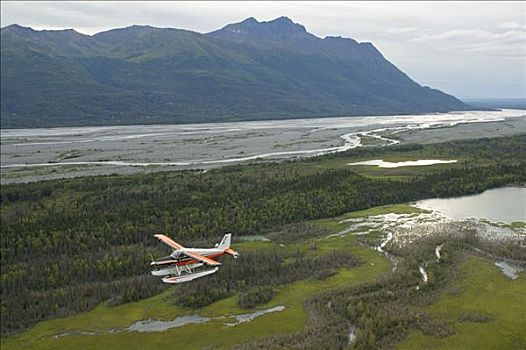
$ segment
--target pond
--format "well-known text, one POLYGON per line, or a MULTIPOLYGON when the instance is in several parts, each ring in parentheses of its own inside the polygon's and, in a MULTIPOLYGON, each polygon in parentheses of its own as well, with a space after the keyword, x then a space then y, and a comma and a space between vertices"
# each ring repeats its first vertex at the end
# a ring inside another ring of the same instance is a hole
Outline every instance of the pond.
MULTIPOLYGON (((223 319, 227 317, 231 317, 235 318, 236 322, 224 323, 228 326, 234 326, 245 322, 249 322, 259 317, 269 313, 283 311, 285 308, 282 304, 274 307, 260 310, 250 313, 227 316, 209 317, 204 317, 197 315, 193 315, 178 317, 172 320, 165 321, 155 320, 150 320, 138 321, 127 328, 125 330, 129 332, 162 332, 172 328, 182 327, 188 324, 196 324, 210 322, 208 321, 223 319)), ((120 333, 122 330, 113 330, 109 333, 120 333)), ((65 334, 60 336, 71 335, 69 334, 65 334)))
POLYGON ((276 312, 282 311, 286 308, 282 305, 279 305, 272 308, 267 309, 259 310, 255 312, 246 314, 235 315, 236 322, 231 323, 227 323, 228 326, 234 326, 240 324, 240 323, 249 322, 255 319, 256 318, 266 314, 276 312))
POLYGON ((195 315, 179 317, 175 319, 170 321, 150 320, 142 321, 138 321, 130 326, 127 330, 133 332, 161 332, 169 329, 183 326, 188 324, 195 323, 202 323, 210 321, 211 319, 207 317, 203 317, 195 315))
POLYGON ((443 214, 453 219, 464 219, 468 218, 485 219, 491 221, 509 223, 526 221, 526 187, 504 187, 502 188, 492 189, 476 195, 465 196, 452 198, 438 199, 429 199, 416 202, 415 206, 422 209, 435 211, 443 214))
POLYGON ((378 160, 372 160, 350 163, 346 165, 366 165, 377 166, 380 168, 394 168, 410 166, 422 166, 438 164, 443 164, 456 163, 458 160, 435 160, 437 159, 429 160, 428 159, 422 160, 408 161, 392 162, 376 159, 378 160))
POLYGON ((506 261, 497 261, 499 262, 495 262, 495 265, 500 268, 503 273, 508 277, 514 280, 518 278, 518 274, 523 270, 521 267, 511 264, 506 261))
POLYGON ((245 235, 237 237, 240 241, 270 241, 268 238, 263 235, 245 235))

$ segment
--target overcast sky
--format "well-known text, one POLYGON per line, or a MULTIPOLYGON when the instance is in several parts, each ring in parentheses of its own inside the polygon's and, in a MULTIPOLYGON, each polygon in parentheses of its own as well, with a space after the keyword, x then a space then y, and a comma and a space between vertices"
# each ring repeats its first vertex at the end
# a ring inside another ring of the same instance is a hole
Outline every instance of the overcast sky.
POLYGON ((187 29, 199 32, 208 32, 252 16, 262 22, 281 16, 288 16, 295 22, 303 24, 309 32, 321 37, 328 35, 350 37, 360 41, 372 42, 388 59, 420 84, 437 88, 461 98, 494 97, 526 98, 526 2, 295 2, 75 2, 31 2, 1 1, 1 27, 15 23, 37 29, 59 29, 72 28, 86 34, 137 24, 187 29))

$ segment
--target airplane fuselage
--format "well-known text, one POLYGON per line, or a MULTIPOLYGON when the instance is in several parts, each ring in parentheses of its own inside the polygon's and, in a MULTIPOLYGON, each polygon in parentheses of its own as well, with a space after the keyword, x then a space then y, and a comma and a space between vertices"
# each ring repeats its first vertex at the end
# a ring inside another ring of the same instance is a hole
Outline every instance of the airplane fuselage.
POLYGON ((214 258, 225 254, 225 251, 221 249, 209 248, 186 248, 183 250, 173 250, 172 254, 170 255, 171 259, 164 259, 161 261, 155 262, 155 265, 161 266, 170 264, 170 265, 174 264, 178 266, 182 266, 187 265, 199 263, 199 261, 191 257, 184 255, 184 251, 192 253, 196 253, 203 256, 210 258, 214 258))
MULTIPOLYGON (((224 255, 226 251, 212 248, 199 248, 201 249, 186 248, 185 251, 195 253, 212 259, 218 256, 224 255)), ((178 262, 174 263, 179 266, 198 263, 199 261, 191 257, 186 256, 182 255, 174 259, 178 262)), ((178 252, 176 249, 172 254, 173 255, 178 252)))

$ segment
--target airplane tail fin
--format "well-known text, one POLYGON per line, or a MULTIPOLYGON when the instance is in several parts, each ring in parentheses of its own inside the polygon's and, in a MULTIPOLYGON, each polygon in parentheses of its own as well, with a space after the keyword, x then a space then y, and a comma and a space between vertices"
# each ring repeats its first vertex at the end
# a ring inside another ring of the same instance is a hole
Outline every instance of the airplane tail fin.
POLYGON ((217 248, 223 250, 230 248, 231 240, 231 233, 228 233, 224 235, 220 243, 218 244, 217 248))
POLYGON ((221 241, 218 245, 217 248, 226 251, 224 252, 231 255, 235 258, 239 257, 238 256, 238 253, 232 249, 230 248, 231 240, 231 233, 226 233, 228 234, 225 234, 221 241))

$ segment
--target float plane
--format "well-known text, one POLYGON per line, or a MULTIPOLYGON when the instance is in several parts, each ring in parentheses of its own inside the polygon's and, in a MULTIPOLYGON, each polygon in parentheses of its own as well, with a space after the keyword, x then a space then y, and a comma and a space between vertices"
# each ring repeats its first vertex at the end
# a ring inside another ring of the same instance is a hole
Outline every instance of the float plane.
POLYGON ((229 254, 236 258, 238 257, 238 253, 230 248, 231 238, 231 233, 226 233, 220 242, 216 244, 214 248, 187 248, 176 242, 170 238, 162 234, 155 234, 154 237, 158 239, 174 251, 168 256, 154 260, 150 264, 156 268, 151 273, 156 276, 164 276, 162 281, 170 284, 186 282, 215 273, 221 263, 213 259, 214 258, 225 254, 229 254), (211 269, 202 268, 209 265, 211 269))

